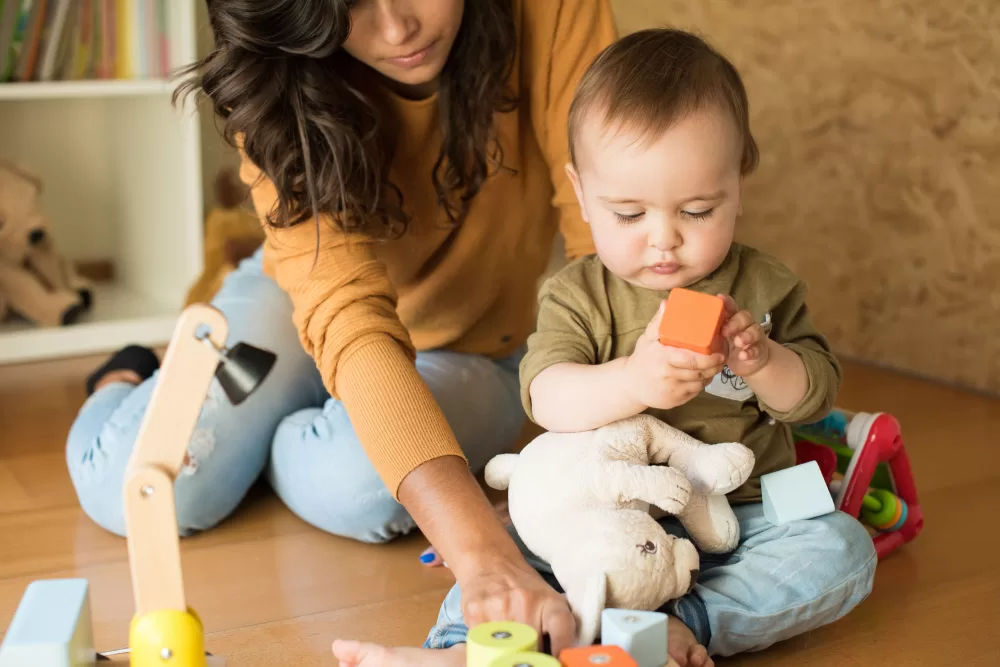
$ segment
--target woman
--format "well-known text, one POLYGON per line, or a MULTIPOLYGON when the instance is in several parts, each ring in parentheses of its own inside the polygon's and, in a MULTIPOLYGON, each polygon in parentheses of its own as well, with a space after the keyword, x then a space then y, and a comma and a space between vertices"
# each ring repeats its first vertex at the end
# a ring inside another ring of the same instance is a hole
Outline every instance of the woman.
MULTIPOLYGON (((279 360, 264 385, 242 405, 233 408, 214 386, 206 402, 176 486, 178 519, 183 535, 210 528, 230 514, 262 471, 291 510, 323 531, 380 543, 419 527, 449 564, 463 590, 465 614, 470 623, 502 618, 529 623, 552 635, 553 648, 570 643, 574 627, 567 605, 523 559, 470 473, 512 445, 524 422, 517 391, 519 351, 533 325, 537 280, 546 268, 555 235, 561 228, 571 259, 594 250, 563 169, 567 161, 566 114, 576 82, 593 57, 616 37, 608 0, 208 0, 216 46, 181 92, 199 91, 211 100, 229 141, 241 149, 243 177, 268 235, 262 248, 230 275, 212 304, 226 314, 233 338, 275 351, 279 360)), ((129 347, 112 357, 87 383, 92 393, 69 434, 67 460, 82 507, 100 526, 123 535, 121 496, 122 474, 156 378, 157 360, 148 349, 129 347)))

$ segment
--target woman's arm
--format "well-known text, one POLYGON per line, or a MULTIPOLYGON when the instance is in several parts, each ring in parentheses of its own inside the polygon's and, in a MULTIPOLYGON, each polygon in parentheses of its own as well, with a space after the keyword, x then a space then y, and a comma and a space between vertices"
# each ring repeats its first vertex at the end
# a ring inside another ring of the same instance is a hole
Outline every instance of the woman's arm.
MULTIPOLYGON (((293 318, 305 351, 315 360, 328 391, 342 402, 368 457, 391 493, 405 506, 421 530, 451 566, 463 591, 463 605, 469 624, 495 620, 512 620, 530 624, 551 637, 553 647, 571 645, 576 625, 566 601, 529 566, 505 530, 471 472, 449 424, 414 365, 415 350, 395 310, 395 293, 384 266, 375 259, 372 240, 338 232, 329 220, 321 220, 317 247, 317 228, 310 222, 282 230, 267 229, 265 265, 293 302, 293 318)), ((252 187, 252 197, 259 216, 270 210, 277 198, 273 188, 247 161, 242 176, 252 187)))
POLYGON ((342 399, 360 440, 369 447, 382 448, 381 443, 390 443, 402 452, 398 464, 382 463, 386 479, 402 478, 395 495, 453 571, 462 590, 462 601, 466 624, 472 625, 491 620, 514 620, 532 625, 541 633, 549 633, 553 647, 568 647, 574 639, 575 621, 564 598, 556 593, 528 564, 502 525, 463 457, 448 452, 460 451, 438 405, 406 354, 389 339, 363 347, 343 362, 338 378, 342 399), (391 383, 370 370, 375 366, 392 379, 391 383))

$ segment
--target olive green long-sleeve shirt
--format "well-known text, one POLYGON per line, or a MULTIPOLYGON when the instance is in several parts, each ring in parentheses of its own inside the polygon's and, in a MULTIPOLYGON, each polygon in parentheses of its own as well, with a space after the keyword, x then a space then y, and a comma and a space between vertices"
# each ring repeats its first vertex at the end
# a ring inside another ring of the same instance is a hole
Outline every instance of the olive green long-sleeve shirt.
MULTIPOLYGON (((741 309, 747 309, 758 322, 767 322, 768 336, 800 356, 808 374, 808 390, 800 403, 784 413, 763 403, 744 381, 725 368, 701 394, 685 404, 669 410, 650 409, 646 412, 706 443, 741 442, 755 452, 755 467, 748 482, 728 495, 732 503, 760 501, 760 475, 794 465, 795 457, 791 425, 818 421, 832 409, 842 380, 842 370, 826 339, 815 329, 806 302, 806 285, 777 259, 744 245, 734 244, 720 268, 688 289, 711 294, 730 294, 741 309)), ((629 355, 668 292, 653 291, 631 284, 609 272, 595 254, 575 261, 547 280, 540 293, 537 329, 528 339, 528 350, 521 364, 521 396, 527 415, 533 419, 529 390, 532 380, 543 370, 558 363, 601 364, 629 355)))

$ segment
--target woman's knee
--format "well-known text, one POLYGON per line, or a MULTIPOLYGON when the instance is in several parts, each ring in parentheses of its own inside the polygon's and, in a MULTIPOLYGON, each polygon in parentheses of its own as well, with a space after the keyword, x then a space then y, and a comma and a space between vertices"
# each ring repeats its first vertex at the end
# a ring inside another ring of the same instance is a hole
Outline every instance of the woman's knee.
MULTIPOLYGON (((248 417, 244 411, 227 403, 221 388, 213 385, 209 390, 193 433, 183 453, 184 458, 173 487, 178 533, 183 536, 212 528, 229 516, 264 469, 271 440, 267 427, 266 410, 257 409, 248 417)), ((81 507, 90 519, 112 533, 125 537, 124 491, 126 473, 157 376, 130 391, 114 411, 104 416, 100 423, 89 424, 93 406, 88 402, 70 433, 67 445, 67 464, 81 507)), ((115 388, 107 386, 99 394, 115 388)), ((274 416, 273 424, 281 417, 274 416)))
MULTIPOLYGON (((111 533, 123 537, 127 537, 127 527, 125 515, 124 481, 123 477, 117 484, 91 484, 77 487, 78 500, 83 511, 91 521, 111 533)), ((235 504, 229 503, 220 503, 218 498, 210 499, 211 493, 200 493, 211 489, 188 488, 178 493, 175 487, 175 505, 177 532, 179 536, 186 537, 214 527, 230 515, 235 504)))
POLYGON ((415 525, 408 512, 395 499, 376 472, 357 438, 342 406, 332 399, 324 409, 314 408, 299 411, 284 419, 278 427, 271 449, 271 457, 268 474, 272 487, 288 508, 305 521, 326 532, 367 543, 384 543, 411 531, 415 525))

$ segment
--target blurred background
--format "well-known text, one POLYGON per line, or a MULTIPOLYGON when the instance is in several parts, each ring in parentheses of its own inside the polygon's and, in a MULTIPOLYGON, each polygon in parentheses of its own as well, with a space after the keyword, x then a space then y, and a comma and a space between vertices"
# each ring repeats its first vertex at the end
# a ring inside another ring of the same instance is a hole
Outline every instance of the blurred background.
MULTIPOLYGON (((749 181, 738 238, 778 256, 809 282, 815 317, 842 356, 994 394, 1000 390, 1000 178, 1000 3, 992 0, 612 0, 621 33, 661 24, 698 31, 737 64, 749 88, 753 130, 761 149, 761 168, 749 181)), ((164 343, 190 286, 200 277, 207 291, 213 278, 200 270, 208 216, 231 207, 224 181, 225 170, 236 164, 233 151, 223 144, 208 108, 191 124, 169 111, 169 89, 141 55, 130 80, 0 84, 0 156, 23 161, 45 177, 43 200, 64 250, 103 281, 93 312, 74 333, 38 331, 19 322, 0 323, 0 363, 95 352, 128 341, 164 343)), ((49 0, 50 17, 39 24, 36 78, 58 78, 46 53, 58 7, 72 7, 64 24, 70 51, 85 53, 64 75, 79 80, 82 69, 101 77, 100 45, 107 38, 100 19, 87 30, 74 27, 74 12, 99 12, 100 0, 49 0)), ((211 49, 205 2, 155 0, 162 9, 164 51, 173 63, 187 62, 211 49)), ((33 5, 8 0, 6 13, 33 5)), ((33 14, 21 17, 29 34, 33 14)))

